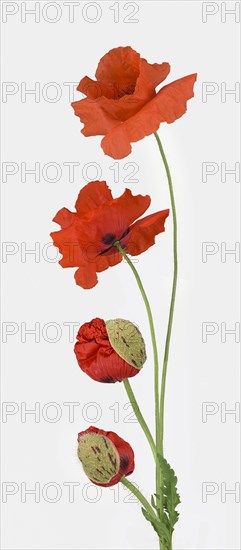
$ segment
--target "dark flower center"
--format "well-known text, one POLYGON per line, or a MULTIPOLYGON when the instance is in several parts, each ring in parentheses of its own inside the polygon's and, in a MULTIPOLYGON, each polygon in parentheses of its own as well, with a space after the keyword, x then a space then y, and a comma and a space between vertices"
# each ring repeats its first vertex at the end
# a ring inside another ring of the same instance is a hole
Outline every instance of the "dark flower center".
POLYGON ((134 93, 135 89, 135 84, 129 84, 129 85, 119 90, 118 95, 117 93, 116 99, 119 99, 126 95, 132 95, 134 93))
POLYGON ((110 232, 105 234, 102 238, 102 242, 107 245, 109 245, 108 248, 99 253, 99 255, 103 255, 104 254, 113 248, 114 243, 118 240, 121 244, 121 240, 125 237, 126 237, 129 232, 129 227, 128 229, 124 231, 124 232, 120 238, 116 237, 116 235, 110 232))
POLYGON ((113 243, 116 239, 116 236, 112 233, 106 233, 102 239, 102 242, 105 244, 109 245, 113 243))

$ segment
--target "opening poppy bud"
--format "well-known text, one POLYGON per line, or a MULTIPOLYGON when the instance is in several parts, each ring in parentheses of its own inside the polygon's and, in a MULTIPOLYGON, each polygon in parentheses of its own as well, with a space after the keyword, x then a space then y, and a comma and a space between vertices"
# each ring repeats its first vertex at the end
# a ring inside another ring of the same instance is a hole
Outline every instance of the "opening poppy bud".
POLYGON ((108 432, 92 427, 78 434, 78 449, 77 451, 78 457, 82 464, 85 473, 90 480, 97 485, 104 486, 111 486, 119 482, 122 476, 128 476, 134 471, 134 451, 128 443, 113 432, 108 432))
POLYGON ((122 319, 109 320, 105 322, 103 319, 97 318, 82 325, 79 330, 77 336, 77 340, 74 349, 78 363, 81 369, 93 379, 100 382, 111 383, 120 382, 127 378, 135 376, 140 370, 146 360, 146 355, 145 344, 141 334, 137 327, 129 321, 122 319))

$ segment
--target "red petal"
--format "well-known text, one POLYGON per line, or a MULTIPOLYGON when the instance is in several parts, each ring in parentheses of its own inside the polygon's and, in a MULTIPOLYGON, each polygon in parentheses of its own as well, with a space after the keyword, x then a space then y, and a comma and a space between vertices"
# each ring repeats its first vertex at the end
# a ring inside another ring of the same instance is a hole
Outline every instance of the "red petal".
POLYGON ((156 64, 148 64, 146 60, 140 58, 140 55, 129 47, 120 47, 112 50, 105 55, 100 61, 96 72, 97 82, 86 76, 81 80, 77 89, 86 95, 88 99, 84 99, 72 103, 75 113, 85 125, 81 131, 85 136, 102 135, 106 134, 120 122, 124 121, 135 114, 149 101, 155 96, 155 86, 164 80, 171 69, 168 63, 156 64))
POLYGON ((116 159, 125 158, 131 151, 131 143, 140 140, 154 132, 159 128, 160 123, 164 122, 171 123, 183 115, 186 111, 187 100, 193 97, 193 86, 197 75, 193 74, 182 78, 162 88, 155 97, 148 103, 136 114, 123 123, 114 128, 103 138, 101 143, 104 153, 116 159))
POLYGON ((150 64, 144 59, 142 59, 142 61, 145 65, 145 70, 147 75, 149 79, 152 83, 155 89, 161 82, 165 80, 168 75, 170 71, 170 67, 169 63, 165 62, 164 62, 160 64, 154 63, 155 64, 150 64))
POLYGON ((148 76, 148 64, 146 64, 140 59, 140 71, 135 84, 131 93, 128 93, 128 90, 122 89, 122 97, 119 92, 119 97, 114 101, 112 101, 112 105, 109 107, 112 111, 113 115, 121 121, 125 121, 126 120, 135 114, 147 103, 156 96, 155 88, 148 76))
MULTIPOLYGON (((96 82, 86 77, 80 82, 78 89, 88 95, 88 99, 84 99, 72 103, 75 113, 84 124, 84 128, 80 131, 86 136, 97 135, 104 135, 107 133, 120 122, 124 121, 136 113, 149 101, 155 96, 155 89, 151 79, 155 77, 154 72, 145 60, 141 60, 139 72, 137 79, 133 84, 133 92, 128 94, 128 86, 121 90, 117 88, 117 84, 108 84, 108 87, 112 86, 115 91, 111 93, 105 90, 105 83, 100 82, 96 82)), ((167 68, 165 67, 158 70, 162 73, 162 77, 167 74, 167 68)))
POLYGON ((74 102, 71 104, 74 110, 75 115, 79 117, 82 123, 84 123, 84 127, 81 131, 85 137, 99 135, 104 135, 108 132, 118 124, 119 120, 113 117, 112 111, 109 103, 113 100, 109 100, 103 96, 94 101, 90 99, 83 99, 79 101, 74 102))
POLYGON ((123 258, 121 254, 119 253, 117 249, 115 250, 113 254, 109 255, 101 255, 97 256, 96 261, 96 270, 97 272, 101 272, 109 268, 119 264, 122 260, 123 258))
POLYGON ((109 201, 113 199, 111 191, 107 185, 106 181, 93 181, 84 186, 80 191, 75 205, 76 210, 79 216, 82 216, 88 212, 109 201))
POLYGON ((96 273, 95 265, 93 264, 87 264, 80 267, 79 268, 75 273, 74 277, 77 285, 80 286, 85 289, 90 289, 97 285, 98 279, 96 273))
POLYGON ((134 470, 135 466, 135 461, 134 452, 130 444, 121 438, 114 432, 107 432, 107 436, 112 442, 115 446, 119 454, 120 458, 120 469, 118 473, 113 477, 109 483, 109 486, 113 486, 114 484, 118 483, 123 475, 127 476, 132 474, 134 470))
POLYGON ((150 204, 151 200, 148 195, 144 196, 140 195, 133 196, 130 190, 126 189, 122 196, 102 205, 85 216, 84 220, 88 233, 88 241, 93 247, 93 251, 92 258, 104 251, 107 247, 102 241, 104 234, 113 233, 116 239, 120 239, 123 234, 135 220, 141 216, 146 211, 150 204))
POLYGON ((74 349, 78 363, 81 369, 84 372, 94 380, 101 382, 121 382, 124 378, 132 377, 138 374, 139 370, 133 367, 118 355, 112 347, 107 334, 105 322, 98 318, 92 320, 92 321, 81 326, 78 332, 77 339, 74 349))
POLYGON ((139 76, 138 76, 135 88, 133 92, 128 94, 123 91, 123 96, 113 99, 109 99, 103 95, 94 100, 92 99, 84 99, 71 103, 75 111, 75 115, 79 117, 82 123, 84 123, 84 127, 81 131, 84 136, 104 135, 121 122, 126 120, 138 112, 149 101, 155 97, 155 89, 145 72, 144 67, 139 76))
POLYGON ((130 228, 130 237, 127 244, 126 248, 126 252, 133 256, 138 255, 145 251, 155 243, 155 236, 160 233, 165 231, 165 221, 169 214, 169 210, 168 209, 150 215, 145 217, 133 224, 130 228))
POLYGON ((54 222, 58 223, 61 227, 61 228, 65 228, 67 227, 74 222, 76 215, 75 217, 75 213, 70 212, 67 208, 61 208, 63 209, 59 210, 53 219, 53 223, 54 222))
POLYGON ((120 239, 132 223, 145 212, 150 203, 150 197, 141 195, 133 196, 130 190, 126 189, 121 197, 113 200, 111 192, 105 182, 96 182, 88 183, 80 192, 76 204, 77 213, 72 213, 63 208, 55 217, 55 221, 64 224, 64 228, 59 231, 50 233, 54 243, 63 256, 59 263, 63 267, 78 267, 75 276, 76 284, 86 289, 94 288, 98 281, 96 273, 108 269, 108 267, 116 265, 122 261, 122 256, 114 246, 110 249, 103 238, 108 234, 113 235, 113 241, 120 239), (67 227, 67 222, 71 223, 67 227))
POLYGON ((97 80, 102 81, 110 82, 116 85, 119 91, 127 87, 131 84, 135 83, 139 73, 140 54, 139 54, 129 46, 125 47, 118 47, 111 50, 100 59, 96 72, 96 76, 97 80))
MULTIPOLYGON (((79 243, 78 237, 78 233, 76 229, 76 223, 59 231, 53 232, 50 235, 53 240, 53 244, 58 248, 63 257, 59 262, 62 267, 76 267, 80 265, 83 261, 83 257, 82 250, 79 243)), ((78 215, 74 214, 73 215, 76 219, 78 215)))
POLYGON ((114 383, 118 381, 122 382, 125 378, 132 377, 138 374, 139 370, 131 366, 112 349, 107 349, 101 348, 92 342, 91 345, 77 342, 74 349, 78 363, 82 371, 86 373, 92 379, 99 382, 107 382, 114 383))
POLYGON ((87 248, 84 252, 84 256, 85 262, 81 262, 82 265, 79 268, 75 273, 76 284, 80 286, 85 289, 91 289, 96 285, 98 281, 97 272, 101 272, 120 263, 123 259, 121 254, 114 249, 112 255, 96 255, 99 245, 93 245, 89 244, 87 248))
POLYGON ((104 96, 111 99, 115 97, 115 89, 113 84, 111 83, 103 82, 99 82, 91 79, 87 76, 85 76, 80 82, 77 88, 77 90, 81 92, 86 95, 89 99, 95 100, 100 97, 104 96))
POLYGON ((121 474, 127 476, 133 473, 135 467, 134 458, 134 453, 132 447, 124 440, 118 436, 118 440, 116 440, 116 434, 113 432, 109 432, 108 436, 112 441, 116 447, 118 451, 120 456, 121 468, 121 474))

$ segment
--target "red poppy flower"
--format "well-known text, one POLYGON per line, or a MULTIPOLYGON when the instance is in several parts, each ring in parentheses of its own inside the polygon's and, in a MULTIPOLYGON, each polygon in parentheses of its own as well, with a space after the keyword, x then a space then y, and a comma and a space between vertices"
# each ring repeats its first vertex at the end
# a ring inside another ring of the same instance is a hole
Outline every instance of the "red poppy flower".
POLYGON ((59 263, 63 267, 78 267, 75 276, 76 284, 86 289, 94 287, 98 283, 97 272, 101 272, 121 262, 122 256, 113 244, 118 240, 127 253, 134 256, 142 253, 155 243, 155 236, 165 230, 164 225, 166 219, 169 214, 169 210, 160 211, 136 221, 146 210, 149 206, 151 201, 150 196, 134 195, 127 188, 121 197, 114 199, 105 181, 94 181, 86 185, 80 192, 75 206, 76 212, 71 212, 64 207, 58 212, 53 220, 60 225, 62 229, 51 234, 54 244, 63 256, 59 263))
POLYGON ((110 431, 106 431, 90 426, 87 430, 83 431, 78 434, 78 457, 82 463, 84 471, 90 480, 95 484, 100 486, 107 487, 117 484, 120 480, 122 476, 129 476, 134 470, 134 454, 133 450, 129 444, 115 433, 110 431))
POLYGON ((105 322, 103 319, 97 318, 82 325, 79 330, 77 336, 77 341, 75 345, 74 350, 80 368, 94 380, 107 383, 121 382, 126 378, 135 376, 141 369, 146 359, 145 344, 141 334, 135 325, 129 321, 121 319, 117 319, 105 322))
POLYGON ((197 74, 188 75, 165 86, 157 93, 155 89, 168 75, 170 71, 170 65, 166 62, 159 64, 150 64, 135 51, 130 46, 114 48, 101 58, 95 74, 96 80, 92 80, 86 76, 80 81, 77 90, 85 94, 86 98, 72 103, 75 113, 85 125, 81 131, 86 136, 105 135, 101 143, 104 153, 116 159, 125 158, 131 151, 131 143, 138 141, 151 134, 156 132, 162 122, 172 123, 186 112, 187 101, 194 96, 193 89, 197 74))

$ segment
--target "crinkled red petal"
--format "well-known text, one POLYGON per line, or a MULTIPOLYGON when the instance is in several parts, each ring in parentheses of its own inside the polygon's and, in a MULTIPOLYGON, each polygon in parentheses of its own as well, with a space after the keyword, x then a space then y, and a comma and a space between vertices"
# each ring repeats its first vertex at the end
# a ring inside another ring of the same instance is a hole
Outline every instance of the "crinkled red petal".
POLYGON ((78 363, 82 371, 84 372, 94 380, 100 382, 111 383, 123 381, 125 378, 132 377, 138 374, 139 370, 133 367, 118 355, 113 348, 110 343, 104 321, 97 318, 98 319, 92 321, 81 326, 78 332, 77 339, 74 349, 78 363), (97 323, 98 328, 95 329, 97 323))
POLYGON ((121 124, 115 127, 102 139, 101 143, 104 153, 116 159, 120 159, 125 157, 131 153, 131 143, 138 141, 151 134, 157 131, 162 122, 172 123, 179 118, 186 112, 188 100, 194 96, 193 88, 197 75, 193 74, 182 78, 163 87, 154 98, 149 102, 136 114, 121 124))

